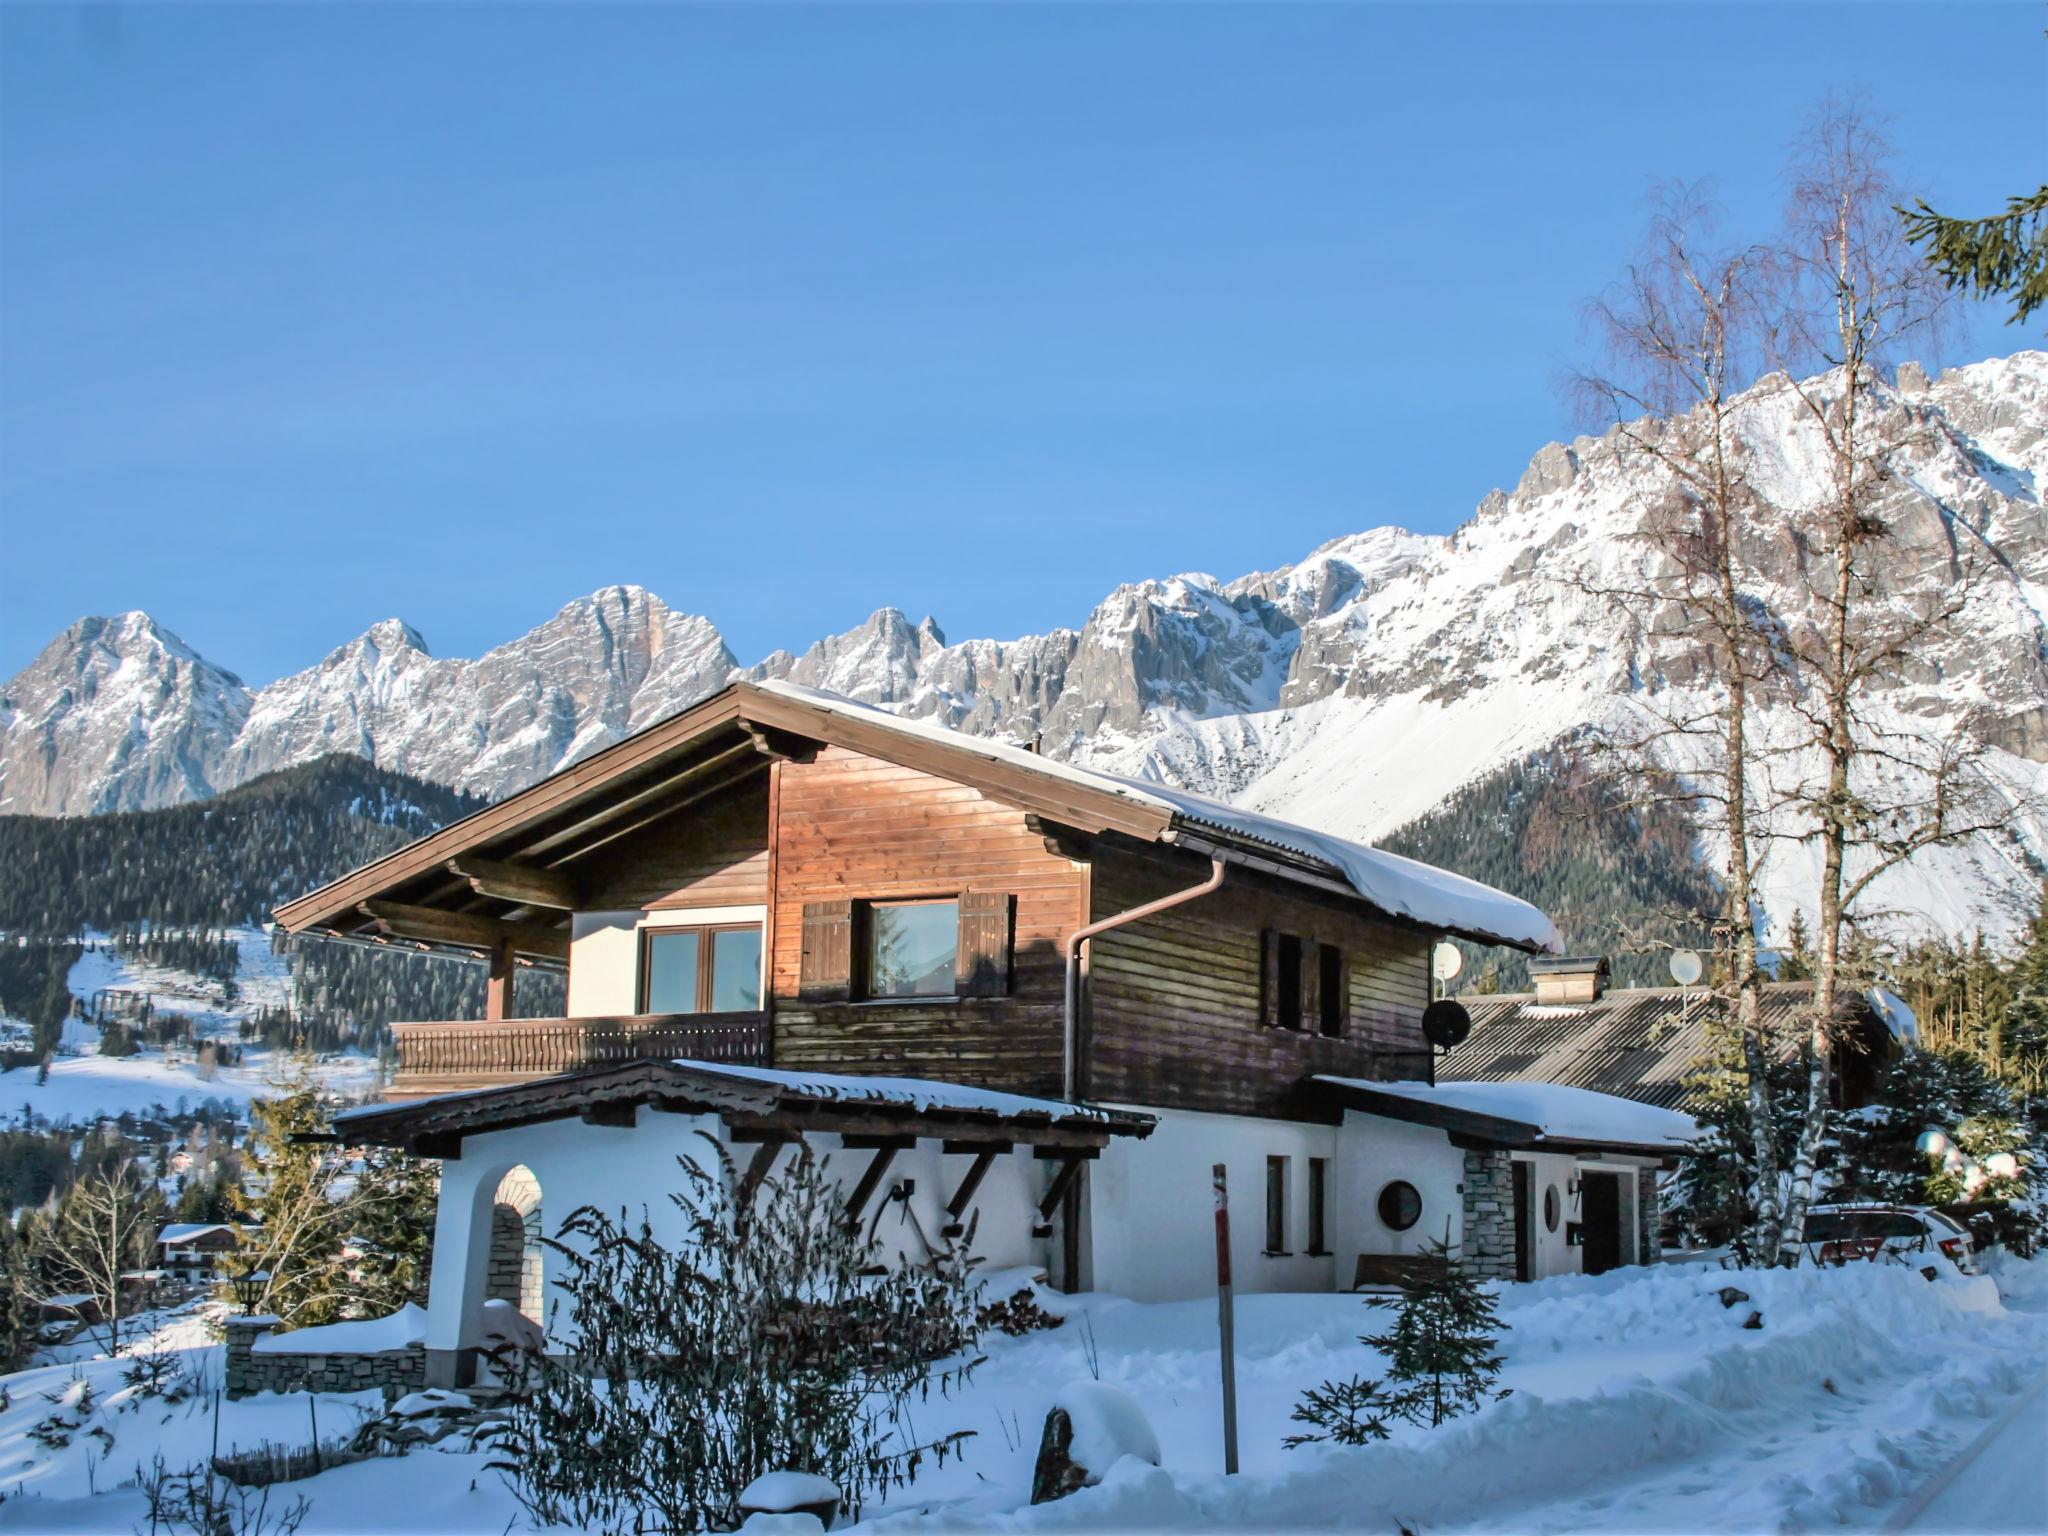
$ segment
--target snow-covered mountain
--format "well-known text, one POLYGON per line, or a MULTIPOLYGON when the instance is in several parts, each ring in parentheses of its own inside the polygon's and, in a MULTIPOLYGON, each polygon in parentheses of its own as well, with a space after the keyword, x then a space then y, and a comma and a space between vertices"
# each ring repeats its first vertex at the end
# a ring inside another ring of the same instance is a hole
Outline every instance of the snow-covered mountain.
MULTIPOLYGON (((334 750, 486 795, 503 795, 693 701, 734 675, 789 678, 971 731, 1039 740, 1047 753, 1194 787, 1370 839, 1425 813, 1456 788, 1581 726, 1703 684, 1681 641, 1647 640, 1588 588, 1639 552, 1650 470, 1613 435, 1542 448, 1512 493, 1489 492, 1469 522, 1445 538, 1382 528, 1334 540, 1293 565, 1227 582, 1192 573, 1117 588, 1078 631, 950 644, 936 625, 884 607, 860 627, 742 670, 713 625, 628 585, 578 599, 541 627, 475 660, 435 659, 410 625, 386 620, 309 670, 251 691, 143 614, 80 621, 53 642, 0 697, 0 810, 56 815, 144 807, 199 797, 334 750)), ((1906 722, 1963 722, 1991 747, 1985 772, 2016 804, 2048 787, 2048 539, 2040 493, 2048 474, 2048 354, 2030 352, 1948 371, 1932 382, 1909 364, 1883 408, 1913 428, 1913 443, 1887 493, 1889 596, 1907 603, 1945 589, 1973 558, 1988 571, 1957 638, 1897 679, 1880 705, 1906 722)), ((2028 813, 1995 838, 1931 856, 1875 895, 1941 929, 2007 928, 2029 909, 2048 847, 2048 827, 2028 813)), ((1743 413, 1759 489, 1788 512, 1816 504, 1826 485, 1818 444, 1781 379, 1753 390, 1743 413)), ((1763 599, 1789 627, 1813 617, 1790 518, 1785 536, 1765 550, 1763 599)), ((1776 856, 1767 884, 1784 914, 1807 879, 1796 846, 1776 856)))

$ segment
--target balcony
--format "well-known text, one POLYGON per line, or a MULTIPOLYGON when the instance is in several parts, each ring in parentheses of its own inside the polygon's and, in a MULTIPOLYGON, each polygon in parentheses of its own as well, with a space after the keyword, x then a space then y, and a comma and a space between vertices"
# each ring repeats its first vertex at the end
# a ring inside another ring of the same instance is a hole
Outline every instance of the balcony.
POLYGON ((771 1065, 771 1028, 766 1012, 392 1023, 399 1066, 385 1098, 399 1100, 513 1084, 585 1068, 641 1060, 689 1059, 757 1066, 771 1065))

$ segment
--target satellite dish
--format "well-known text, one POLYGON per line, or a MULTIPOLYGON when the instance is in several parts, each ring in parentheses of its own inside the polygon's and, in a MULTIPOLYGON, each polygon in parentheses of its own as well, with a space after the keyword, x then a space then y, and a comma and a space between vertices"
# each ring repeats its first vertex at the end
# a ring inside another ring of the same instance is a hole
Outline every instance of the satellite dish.
POLYGON ((1449 982, 1461 974, 1463 967, 1463 955, 1457 945, 1447 940, 1437 942, 1432 957, 1433 974, 1439 982, 1449 982))
POLYGON ((1673 952, 1668 963, 1671 976, 1681 987, 1688 987, 1698 982, 1703 974, 1703 962, 1697 952, 1686 949, 1673 952))
POLYGON ((1425 1036, 1433 1046, 1444 1049, 1454 1048, 1468 1037, 1471 1029, 1471 1018, 1464 1006, 1454 1000, 1445 999, 1434 1002, 1426 1008, 1422 1017, 1422 1029, 1425 1036))

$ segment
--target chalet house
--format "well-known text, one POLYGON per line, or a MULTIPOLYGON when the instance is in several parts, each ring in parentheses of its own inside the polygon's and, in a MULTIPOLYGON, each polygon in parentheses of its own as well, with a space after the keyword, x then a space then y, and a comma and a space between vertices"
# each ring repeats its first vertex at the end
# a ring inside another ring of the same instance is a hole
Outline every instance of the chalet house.
POLYGON ((162 1268, 173 1278, 190 1283, 211 1283, 220 1277, 229 1256, 240 1248, 240 1233, 234 1225, 226 1223, 172 1223, 160 1229, 157 1244, 162 1268))
MULTIPOLYGON (((1705 988, 1609 988, 1609 964, 1599 956, 1531 962, 1533 992, 1462 998, 1473 1023, 1468 1038, 1437 1060, 1439 1082, 1562 1084, 1682 1111, 1697 1107, 1689 1077, 1711 1048, 1710 1028, 1722 1015, 1725 1004, 1705 988)), ((1834 1037, 1833 1084, 1837 1107, 1852 1110, 1870 1102, 1884 1069, 1917 1034, 1917 1022, 1905 1002, 1881 988, 1842 997, 1834 1037)), ((1773 1045, 1783 1056, 1795 1056, 1810 1032, 1811 982, 1770 983, 1762 989, 1762 1016, 1773 1045)))
MULTIPOLYGON (((434 1380, 459 1380, 494 1299, 542 1316, 547 1284, 539 1234, 584 1202, 677 1230, 674 1157, 705 1157, 708 1133, 749 1191, 797 1137, 829 1153, 851 1213, 912 1259, 970 1231, 987 1267, 1040 1267, 1060 1284, 1158 1300, 1203 1294, 1214 1282, 1211 1164, 1228 1167, 1237 1286, 1264 1291, 1340 1288, 1444 1232, 1505 1274, 1517 1271, 1513 1179, 1529 1177, 1537 1206, 1593 1163, 1616 1175, 1600 1253, 1641 1254, 1638 1170, 1670 1157, 1664 1122, 1577 1122, 1564 1104, 1487 1107, 1436 1096, 1421 1018, 1431 999, 1430 948, 1444 934, 1536 952, 1556 947, 1550 919, 1526 903, 1458 876, 1167 787, 1094 772, 787 684, 740 684, 279 910, 288 931, 489 957, 486 1019, 393 1024, 400 1066, 386 1100, 336 1118, 344 1137, 444 1160, 425 1348, 434 1380), (529 965, 567 966, 568 1018, 518 1018, 516 977, 529 965)), ((1527 1272, 1579 1265, 1562 1241, 1527 1272)))

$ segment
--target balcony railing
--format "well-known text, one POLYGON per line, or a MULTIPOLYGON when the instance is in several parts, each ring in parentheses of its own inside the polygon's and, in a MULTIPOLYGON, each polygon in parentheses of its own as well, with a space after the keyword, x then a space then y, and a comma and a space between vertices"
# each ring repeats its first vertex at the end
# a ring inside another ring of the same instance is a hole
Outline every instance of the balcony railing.
POLYGON ((766 1012, 395 1023, 391 1025, 400 1065, 387 1096, 395 1099, 505 1085, 595 1066, 640 1060, 689 1059, 763 1066, 771 1064, 771 1029, 766 1012))

